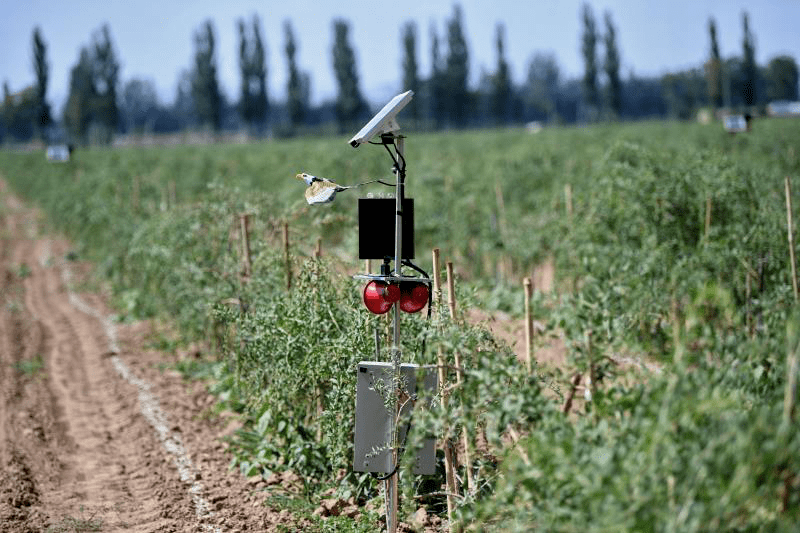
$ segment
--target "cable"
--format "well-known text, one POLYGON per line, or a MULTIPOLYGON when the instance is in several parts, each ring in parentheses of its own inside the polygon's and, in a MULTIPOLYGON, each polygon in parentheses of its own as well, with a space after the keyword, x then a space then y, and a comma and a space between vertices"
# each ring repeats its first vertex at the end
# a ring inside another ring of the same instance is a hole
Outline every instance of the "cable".
POLYGON ((383 476, 380 476, 373 472, 370 472, 370 475, 375 479, 380 481, 384 481, 390 478, 395 475, 399 467, 402 458, 405 451, 405 441, 407 437, 410 430, 411 424, 410 418, 406 425, 405 433, 403 443, 403 445, 398 448, 397 462, 396 462, 392 471, 383 476))

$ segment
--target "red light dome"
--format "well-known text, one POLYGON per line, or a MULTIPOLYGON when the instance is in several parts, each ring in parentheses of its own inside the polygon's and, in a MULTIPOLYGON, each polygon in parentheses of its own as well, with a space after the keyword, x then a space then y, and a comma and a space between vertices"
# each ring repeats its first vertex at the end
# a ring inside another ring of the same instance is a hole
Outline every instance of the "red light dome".
POLYGON ((416 313, 423 309, 428 302, 430 292, 429 288, 426 284, 418 282, 403 282, 400 288, 400 309, 408 313, 416 313))
POLYGON ((364 287, 363 300, 368 310, 374 314, 383 314, 389 311, 394 303, 401 298, 401 289, 397 285, 387 284, 386 282, 378 280, 372 280, 364 287))

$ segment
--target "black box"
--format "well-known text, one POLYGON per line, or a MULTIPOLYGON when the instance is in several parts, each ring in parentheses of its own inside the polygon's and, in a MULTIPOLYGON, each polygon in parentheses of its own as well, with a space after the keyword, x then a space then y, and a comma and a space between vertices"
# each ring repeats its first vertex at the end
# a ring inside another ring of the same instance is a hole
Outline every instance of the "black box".
MULTIPOLYGON (((395 255, 395 240, 396 200, 392 198, 360 198, 358 202, 359 244, 359 259, 383 259, 388 256, 394 259, 395 255)), ((402 259, 413 259, 415 255, 414 244, 414 213, 413 198, 403 198, 402 259)))

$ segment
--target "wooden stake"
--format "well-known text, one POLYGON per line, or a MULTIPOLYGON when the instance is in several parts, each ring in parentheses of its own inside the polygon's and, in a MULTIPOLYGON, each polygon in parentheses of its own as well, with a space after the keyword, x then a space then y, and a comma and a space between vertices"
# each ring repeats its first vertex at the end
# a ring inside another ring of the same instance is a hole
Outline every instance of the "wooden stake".
MULTIPOLYGON (((472 470, 472 465, 471 452, 469 444, 468 427, 465 424, 463 434, 464 458, 465 468, 467 475, 467 480, 470 492, 475 490, 474 477, 472 470)), ((448 301, 451 319, 456 320, 456 306, 454 284, 453 263, 449 261, 446 264, 448 295, 448 301)), ((459 352, 455 351, 454 356, 456 369, 456 381, 459 386, 463 383, 463 375, 464 371, 459 352)))
POLYGON ((565 198, 566 208, 568 219, 569 224, 572 225, 573 211, 573 201, 572 188, 571 184, 567 183, 564 188, 565 190, 565 198))
MULTIPOLYGON (((787 376, 785 390, 783 416, 783 425, 786 429, 793 426, 795 417, 795 407, 797 392, 798 355, 797 350, 798 347, 795 335, 787 335, 789 344, 787 366, 787 376)), ((786 469, 783 473, 784 477, 783 487, 781 492, 782 508, 782 512, 786 513, 789 510, 790 498, 794 476, 791 470, 786 469)), ((790 320, 795 319, 792 316, 790 320)))
POLYGON ((455 320, 456 316, 456 304, 455 297, 454 286, 453 263, 449 261, 446 264, 446 268, 448 296, 448 303, 451 319, 455 320))
MULTIPOLYGON (((596 396, 596 376, 592 342, 593 331, 589 329, 586 333, 587 341, 587 353, 589 360, 589 376, 590 382, 589 384, 592 402, 595 402, 596 396)), ((593 406, 593 413, 596 421, 598 416, 596 410, 593 406)))
POLYGON ((787 377, 785 391, 783 417, 784 423, 788 425, 793 423, 797 391, 797 375, 798 359, 796 349, 791 349, 788 355, 787 368, 787 377))
POLYGON ((134 176, 133 178, 131 198, 131 207, 133 212, 138 212, 139 208, 140 190, 140 180, 138 176, 134 176))
POLYGON ((283 241, 285 261, 286 271, 286 282, 287 290, 290 290, 292 285, 292 273, 290 256, 289 239, 289 228, 288 221, 284 221, 283 226, 283 241))
POLYGON ((525 341, 526 345, 525 358, 526 369, 530 374, 532 366, 533 342, 533 320, 531 310, 531 301, 533 289, 533 284, 530 277, 526 277, 523 282, 525 294, 524 301, 526 322, 525 320, 525 341))
POLYGON ((793 237, 792 208, 790 177, 786 175, 785 180, 786 208, 787 210, 787 227, 789 246, 793 292, 796 303, 798 300, 798 286, 796 266, 793 237))
MULTIPOLYGON (((501 241, 506 249, 508 237, 508 230, 506 213, 502 186, 500 182, 496 180, 495 185, 496 200, 498 213, 498 224, 501 241)), ((512 274, 512 266, 510 262, 510 258, 507 253, 503 253, 498 260, 498 266, 500 270, 500 279, 505 280, 510 278, 512 274)))
POLYGON ((317 241, 316 246, 314 254, 315 259, 319 259, 321 258, 322 248, 322 241, 321 237, 317 239, 317 241))
POLYGON ((581 372, 578 372, 573 375, 573 377, 571 381, 570 388, 568 393, 562 410, 564 414, 568 414, 570 412, 575 394, 580 383, 582 378, 581 372))
POLYGON ((707 242, 709 237, 711 221, 712 207, 712 201, 710 197, 707 197, 705 204, 705 226, 704 237, 707 242))
POLYGON ((250 245, 249 240, 249 224, 250 214, 240 214, 239 216, 242 260, 242 276, 246 279, 250 277, 252 269, 250 245))
MULTIPOLYGON (((454 530, 455 496, 460 493, 456 480, 452 446, 449 437, 449 427, 444 437, 445 470, 446 478, 448 524, 451 532, 454 530)), ((440 248, 434 248, 432 252, 433 270, 433 284, 434 296, 437 302, 441 302, 442 294, 440 269, 440 248)), ((446 386, 448 373, 443 350, 440 345, 437 354, 437 361, 439 386, 442 391, 446 386)), ((448 399, 447 394, 443 392, 441 400, 442 408, 446 410, 448 403, 448 399)))
POLYGON ((751 308, 751 276, 749 270, 745 270, 745 275, 746 307, 746 328, 751 339, 753 335, 752 325, 751 308))

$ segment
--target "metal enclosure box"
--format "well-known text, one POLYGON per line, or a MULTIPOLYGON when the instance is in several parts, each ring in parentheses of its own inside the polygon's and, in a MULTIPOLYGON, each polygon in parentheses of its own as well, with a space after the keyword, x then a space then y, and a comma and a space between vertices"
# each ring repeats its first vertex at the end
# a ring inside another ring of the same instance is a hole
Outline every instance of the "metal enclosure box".
MULTIPOLYGON (((394 468, 390 446, 391 442, 392 415, 384 404, 384 395, 392 391, 392 363, 363 361, 358 364, 357 382, 354 456, 354 471, 362 472, 389 473, 394 468)), ((405 440, 408 422, 416 397, 418 387, 427 391, 426 397, 433 398, 437 391, 438 381, 435 366, 422 366, 414 364, 400 364, 400 370, 405 391, 410 399, 404 406, 399 416, 398 441, 402 444, 405 440)), ((435 438, 428 438, 413 457, 414 450, 407 449, 400 462, 413 461, 413 470, 414 474, 431 475, 436 472, 435 449, 435 438)))

